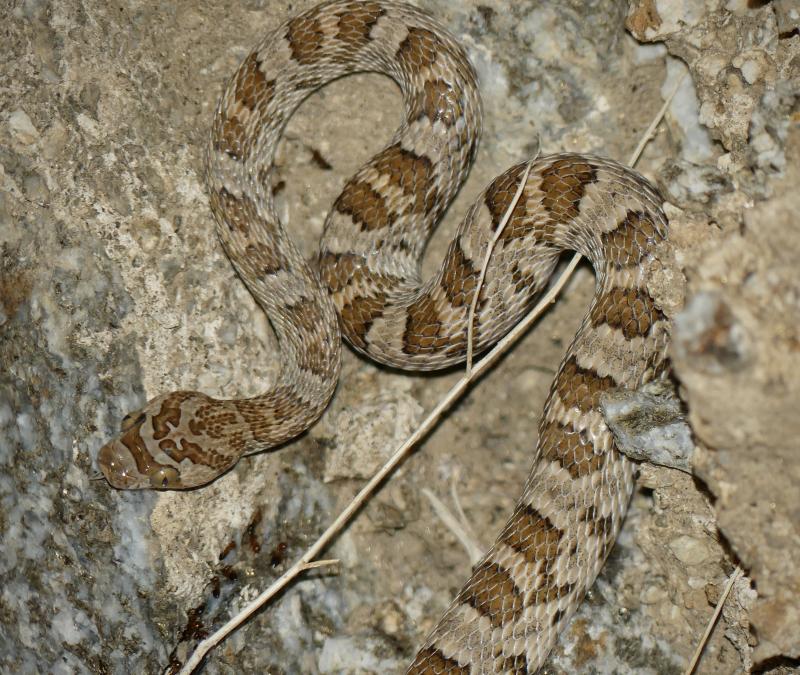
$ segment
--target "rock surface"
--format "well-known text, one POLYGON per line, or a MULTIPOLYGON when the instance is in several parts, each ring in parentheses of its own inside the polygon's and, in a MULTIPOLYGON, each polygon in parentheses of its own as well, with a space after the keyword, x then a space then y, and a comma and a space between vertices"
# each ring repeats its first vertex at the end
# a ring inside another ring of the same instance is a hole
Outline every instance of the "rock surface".
MULTIPOLYGON (((0 54, 0 574, 0 671, 30 673, 157 673, 278 576, 321 532, 410 425, 435 403, 460 374, 416 378, 379 369, 347 352, 340 390, 322 422, 289 447, 248 459, 208 488, 182 493, 118 493, 92 478, 95 454, 128 410, 159 392, 188 387, 221 396, 252 395, 267 385, 279 366, 269 324, 239 282, 216 241, 202 182, 202 148, 215 101, 225 80, 267 28, 314 3, 306 0, 182 3, 23 0, 1 10, 5 49, 0 54), (358 423, 369 427, 370 438, 351 433, 358 423)), ((675 373, 695 437, 694 476, 646 465, 623 534, 594 590, 549 661, 548 673, 679 673, 685 668, 728 576, 738 564, 750 575, 736 583, 696 673, 790 672, 800 660, 800 539, 798 503, 800 292, 798 261, 800 35, 790 2, 731 0, 600 2, 505 3, 495 0, 421 1, 463 40, 479 73, 487 126, 476 165, 425 262, 431 270, 476 192, 504 168, 536 151, 586 151, 626 160, 666 96, 687 72, 663 125, 637 165, 666 196, 679 265, 687 273, 686 308, 676 322, 675 373)), ((210 656, 205 672, 336 673, 398 672, 469 572, 469 558, 420 491, 427 487, 449 504, 453 484, 480 544, 490 544, 522 488, 535 440, 537 421, 551 378, 593 291, 591 270, 581 268, 560 303, 464 399, 324 555, 342 560, 337 569, 308 574, 210 656)), ((283 214, 310 257, 329 206, 348 175, 387 140, 399 120, 399 96, 392 82, 367 74, 338 82, 312 97, 291 121, 279 153, 283 214)), ((665 288, 665 302, 677 303, 685 291, 677 275, 665 288)))

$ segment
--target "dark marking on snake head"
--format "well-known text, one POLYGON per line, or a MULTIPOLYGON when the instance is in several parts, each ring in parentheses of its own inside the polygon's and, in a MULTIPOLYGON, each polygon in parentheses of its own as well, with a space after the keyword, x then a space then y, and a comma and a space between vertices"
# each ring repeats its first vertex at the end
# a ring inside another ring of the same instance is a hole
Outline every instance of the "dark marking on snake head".
POLYGON ((153 438, 158 441, 165 438, 173 428, 178 428, 181 418, 181 404, 185 399, 179 396, 177 397, 171 396, 164 400, 158 413, 152 417, 153 438))

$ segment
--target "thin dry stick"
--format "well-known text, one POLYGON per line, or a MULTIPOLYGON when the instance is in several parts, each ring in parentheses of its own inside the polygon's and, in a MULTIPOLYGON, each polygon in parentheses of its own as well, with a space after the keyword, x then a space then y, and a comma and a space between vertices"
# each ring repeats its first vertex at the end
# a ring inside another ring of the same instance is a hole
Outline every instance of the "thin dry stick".
POLYGON ((652 137, 677 93, 688 72, 687 70, 678 80, 651 123, 641 138, 639 143, 629 159, 629 166, 634 167, 638 161, 645 147, 652 137))
POLYGON ((737 566, 729 579, 717 604, 715 610, 706 627, 705 631, 689 665, 683 675, 692 675, 696 668, 702 653, 712 631, 716 624, 720 614, 736 580, 742 575, 742 570, 737 566))
POLYGON ((450 492, 452 501, 454 505, 458 519, 473 542, 478 540, 472 528, 471 524, 467 518, 460 501, 457 488, 457 479, 459 476, 459 471, 455 470, 451 475, 450 492))
POLYGON ((332 566, 337 564, 341 561, 338 559, 325 559, 307 563, 304 567, 304 571, 317 568, 328 566, 332 566))
POLYGON ((492 238, 488 244, 481 270, 469 309, 468 315, 467 338, 466 367, 466 377, 470 378, 473 364, 474 326, 475 314, 480 294, 491 257, 497 242, 502 234, 526 186, 531 167, 536 158, 532 157, 528 162, 514 196, 501 221, 496 229, 492 238))
MULTIPOLYGON (((440 418, 463 393, 472 381, 478 378, 491 366, 522 336, 546 307, 553 302, 570 277, 581 257, 577 252, 570 261, 559 278, 533 310, 504 337, 472 370, 469 376, 465 375, 461 377, 415 431, 358 493, 349 504, 301 558, 269 587, 214 633, 199 643, 193 653, 180 670, 178 675, 190 675, 200 664, 207 653, 245 622, 293 579, 308 568, 314 557, 328 545, 342 527, 347 524, 375 489, 405 458, 413 446, 433 428, 440 418)), ((651 134, 662 118, 677 90, 677 85, 655 118, 631 159, 630 165, 634 165, 651 134)), ((513 200, 506 215, 514 208, 517 200, 513 200)))
POLYGON ((484 550, 478 543, 472 532, 469 523, 453 514, 438 497, 437 495, 427 488, 422 488, 421 492, 429 501, 436 515, 455 536, 462 545, 467 553, 470 565, 474 565, 478 563, 483 556, 484 550))

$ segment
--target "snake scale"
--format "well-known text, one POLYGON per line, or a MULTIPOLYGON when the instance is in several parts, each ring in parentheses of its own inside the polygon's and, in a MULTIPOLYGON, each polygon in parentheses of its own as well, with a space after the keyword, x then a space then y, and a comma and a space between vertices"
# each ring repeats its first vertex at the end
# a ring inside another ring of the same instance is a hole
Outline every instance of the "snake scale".
MULTIPOLYGON (((527 163, 510 167, 479 195, 459 228, 436 275, 423 282, 419 263, 428 237, 462 183, 474 157, 481 128, 481 107, 475 73, 461 45, 438 23, 419 9, 395 2, 334 0, 317 6, 278 27, 246 57, 224 91, 215 114, 207 152, 207 185, 220 239, 234 267, 268 315, 280 344, 282 370, 272 390, 251 399, 218 400, 197 392, 180 391, 158 396, 122 420, 120 435, 101 449, 98 462, 109 483, 118 488, 181 489, 205 484, 233 466, 242 455, 287 442, 315 422, 333 395, 340 369, 342 333, 352 347, 380 363, 411 370, 431 370, 464 360, 469 311, 487 247, 518 189, 527 163), (304 98, 331 80, 359 71, 377 71, 391 77, 401 86, 405 115, 389 144, 349 179, 327 218, 316 270, 308 264, 286 233, 274 209, 271 181, 276 146, 289 117, 304 98)), ((654 248, 666 242, 667 226, 659 194, 643 177, 615 162, 588 155, 558 154, 533 160, 523 192, 493 250, 474 316, 474 339, 477 352, 494 343, 518 321, 547 282, 563 249, 577 250, 592 262, 597 278, 595 297, 556 374, 541 419, 532 469, 519 502, 504 529, 417 653, 408 674, 529 673, 538 669, 601 568, 617 536, 633 488, 634 466, 617 449, 599 409, 600 394, 613 388, 633 388, 665 374, 669 323, 649 292, 654 248)))

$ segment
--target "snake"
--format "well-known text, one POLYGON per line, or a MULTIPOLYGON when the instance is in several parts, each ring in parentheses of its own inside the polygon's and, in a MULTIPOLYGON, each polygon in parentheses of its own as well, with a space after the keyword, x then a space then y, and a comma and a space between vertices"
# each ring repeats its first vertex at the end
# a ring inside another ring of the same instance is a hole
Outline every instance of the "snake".
POLYGON ((594 297, 558 368, 540 419, 530 474, 508 522, 416 654, 407 674, 533 673, 538 670, 601 569, 618 535, 634 485, 635 466, 617 447, 599 408, 604 392, 636 388, 667 373, 670 323, 651 292, 657 248, 670 246, 660 192, 641 175, 612 160, 581 154, 554 154, 520 162, 492 181, 477 197, 458 228, 436 273, 424 281, 420 263, 428 238, 462 184, 475 157, 482 124, 482 109, 476 73, 461 45, 438 21, 414 6, 381 0, 335 0, 312 7, 272 31, 241 63, 219 99, 208 140, 205 179, 219 239, 234 268, 269 318, 279 344, 281 369, 270 390, 249 399, 219 400, 198 391, 177 391, 158 396, 123 418, 119 434, 99 450, 98 465, 111 486, 122 489, 185 489, 205 485, 233 467, 242 456, 286 443, 312 425, 326 408, 338 383, 343 337, 354 350, 385 366, 415 371, 447 368, 466 359, 469 323, 476 355, 495 343, 522 318, 548 283, 563 250, 577 251, 590 261, 597 277, 594 297), (316 261, 308 261, 292 241, 276 212, 273 159, 286 123, 300 103, 318 88, 344 75, 366 71, 386 74, 400 86, 404 118, 387 145, 349 178, 327 217, 316 261), (491 245, 491 255, 480 282, 482 265, 491 245))

